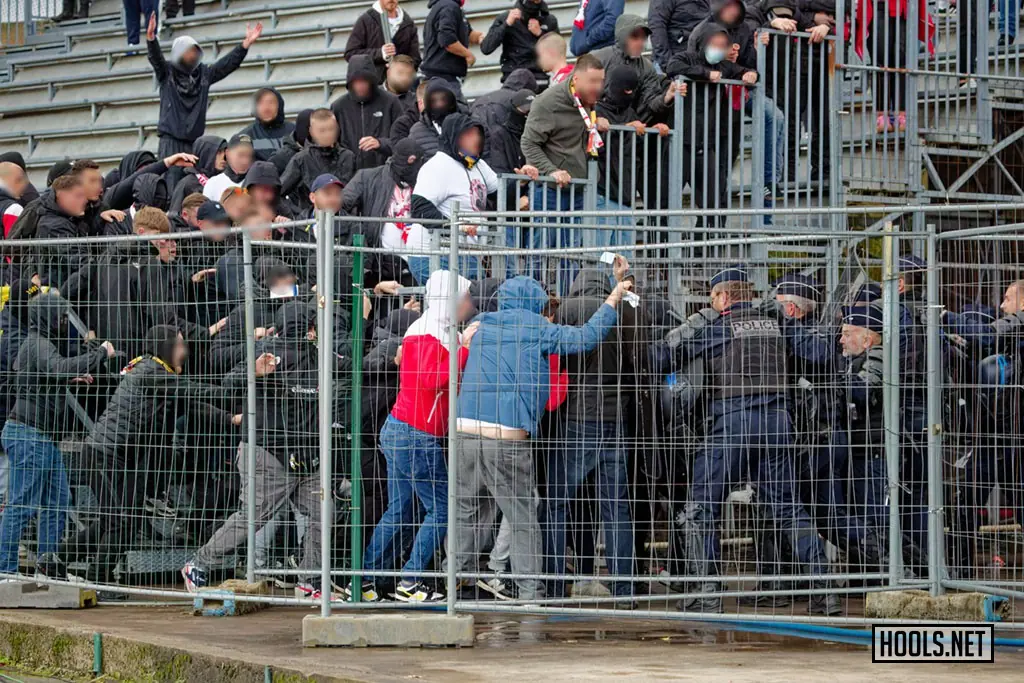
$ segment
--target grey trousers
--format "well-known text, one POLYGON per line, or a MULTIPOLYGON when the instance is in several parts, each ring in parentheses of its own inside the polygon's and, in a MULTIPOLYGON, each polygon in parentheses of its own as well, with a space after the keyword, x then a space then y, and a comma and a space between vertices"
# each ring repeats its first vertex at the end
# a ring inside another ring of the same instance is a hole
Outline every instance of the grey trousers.
MULTIPOLYGON (((449 533, 454 535, 455 561, 457 571, 476 571, 482 547, 493 535, 497 509, 501 510, 504 519, 511 526, 510 553, 511 571, 516 574, 540 575, 543 565, 541 537, 534 494, 536 485, 530 441, 526 440, 495 440, 459 434, 459 450, 455 476, 456 514, 454 523, 450 520, 449 533)), ((543 598, 543 582, 538 578, 516 580, 519 599, 531 600, 543 598)))
MULTIPOLYGON (((256 486, 253 492, 256 505, 255 523, 258 530, 269 523, 290 500, 299 513, 308 518, 308 527, 303 537, 302 550, 299 569, 312 570, 320 567, 321 541, 320 483, 318 474, 295 475, 288 471, 273 454, 257 446, 255 450, 255 472, 256 486)), ((225 557, 247 540, 247 506, 248 488, 246 444, 242 441, 236 454, 236 465, 241 477, 240 509, 229 517, 197 553, 195 559, 198 564, 206 567, 219 566, 225 557)))

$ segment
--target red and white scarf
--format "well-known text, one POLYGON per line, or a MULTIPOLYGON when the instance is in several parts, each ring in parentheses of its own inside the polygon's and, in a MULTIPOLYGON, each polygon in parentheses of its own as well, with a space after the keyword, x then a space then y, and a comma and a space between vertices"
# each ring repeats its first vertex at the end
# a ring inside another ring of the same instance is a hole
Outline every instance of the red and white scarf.
POLYGON ((585 10, 589 3, 589 0, 581 0, 578 10, 573 22, 574 27, 579 30, 583 30, 585 25, 585 10))
POLYGON ((574 84, 570 82, 569 89, 570 93, 578 110, 582 117, 588 134, 586 150, 589 155, 596 157, 604 144, 597 128, 597 117, 596 112, 592 111, 588 112, 577 95, 574 84))

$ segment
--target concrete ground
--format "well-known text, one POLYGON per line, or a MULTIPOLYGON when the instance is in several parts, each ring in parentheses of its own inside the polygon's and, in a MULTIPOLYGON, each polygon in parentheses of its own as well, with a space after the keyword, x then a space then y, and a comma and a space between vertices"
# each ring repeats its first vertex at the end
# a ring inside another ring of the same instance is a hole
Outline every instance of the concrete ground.
POLYGON ((593 621, 580 619, 478 615, 476 647, 460 649, 307 649, 300 646, 301 619, 312 610, 297 608, 274 608, 241 617, 192 617, 187 607, 102 606, 94 609, 67 611, 0 610, 0 651, 10 659, 48 670, 90 672, 92 665, 92 633, 103 633, 105 671, 120 673, 122 680, 261 681, 264 666, 272 667, 274 681, 442 681, 449 683, 500 681, 593 681, 650 680, 794 682, 907 681, 1020 680, 1024 652, 998 650, 994 665, 873 665, 867 648, 717 629, 697 625, 638 620, 593 621))

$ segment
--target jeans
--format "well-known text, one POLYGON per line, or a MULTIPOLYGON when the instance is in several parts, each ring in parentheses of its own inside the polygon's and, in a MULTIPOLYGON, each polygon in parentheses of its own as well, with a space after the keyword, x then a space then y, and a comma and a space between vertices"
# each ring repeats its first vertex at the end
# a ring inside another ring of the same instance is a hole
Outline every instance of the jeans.
MULTIPOLYGON (((594 231, 596 239, 595 246, 626 246, 635 244, 635 223, 632 217, 624 216, 622 217, 599 217, 596 222, 602 226, 607 225, 620 226, 627 229, 615 230, 602 229, 594 231)), ((629 208, 598 194, 595 208, 600 211, 618 211, 629 210, 629 208)))
MULTIPOLYGON (((580 229, 567 227, 561 228, 551 227, 552 223, 562 223, 567 225, 580 222, 578 217, 572 217, 571 212, 582 210, 584 203, 583 188, 570 186, 559 191, 553 187, 537 186, 534 191, 532 211, 548 211, 552 213, 552 217, 536 219, 538 223, 546 223, 543 227, 531 227, 530 247, 534 249, 552 248, 563 249, 582 246, 582 234, 580 229), (558 216, 567 212, 569 216, 558 216)), ((540 282, 548 285, 556 284, 558 293, 562 296, 566 296, 579 267, 578 259, 560 259, 553 274, 555 283, 551 282, 548 265, 544 261, 544 256, 534 256, 529 259, 531 264, 529 275, 540 282)))
MULTIPOLYGON (((424 286, 431 273, 429 256, 408 256, 407 262, 410 272, 420 286, 424 286)), ((478 257, 459 257, 460 275, 471 280, 478 279, 481 275, 481 265, 478 257)), ((440 260, 439 269, 447 269, 449 261, 447 256, 442 256, 440 260)))
POLYGON ((1015 39, 1017 33, 1019 9, 1019 0, 997 0, 998 16, 998 35, 1007 37, 1007 41, 1015 39))
POLYGON ((448 472, 441 439, 416 429, 389 415, 381 433, 380 445, 386 459, 388 474, 388 507, 373 533, 365 554, 365 570, 370 575, 376 570, 388 570, 386 558, 393 557, 394 538, 401 532, 402 525, 408 525, 412 522, 414 502, 418 500, 427 513, 416 535, 410 556, 403 569, 403 580, 414 581, 428 567, 445 539, 448 521, 447 494, 448 472))
MULTIPOLYGON (((563 437, 564 449, 557 449, 549 455, 547 473, 547 499, 541 524, 544 542, 545 573, 565 574, 566 510, 591 472, 596 471, 596 487, 604 530, 607 565, 611 576, 628 577, 633 574, 633 533, 628 496, 628 452, 625 441, 624 426, 618 422, 582 422, 568 421, 563 437)), ((561 597, 565 595, 565 581, 552 578, 548 596, 561 597)), ((631 595, 633 583, 623 580, 615 582, 615 595, 631 595)))
POLYGON ((125 21, 127 36, 127 41, 129 45, 138 45, 140 40, 140 22, 143 21, 148 25, 149 17, 153 14, 159 12, 159 0, 123 0, 123 5, 125 12, 125 21))
POLYGON ((0 573, 15 574, 18 569, 18 548, 24 528, 37 512, 39 517, 37 554, 56 552, 63 536, 70 499, 69 485, 62 455, 54 442, 39 430, 9 419, 2 430, 2 442, 10 462, 10 475, 7 505, 0 520, 0 573))
MULTIPOLYGON (((781 180, 781 172, 784 162, 783 152, 784 153, 786 138, 786 117, 779 107, 769 98, 765 98, 764 115, 764 181, 765 187, 771 188, 777 180, 781 180)), ((745 109, 747 115, 753 115, 753 98, 746 100, 745 109)))

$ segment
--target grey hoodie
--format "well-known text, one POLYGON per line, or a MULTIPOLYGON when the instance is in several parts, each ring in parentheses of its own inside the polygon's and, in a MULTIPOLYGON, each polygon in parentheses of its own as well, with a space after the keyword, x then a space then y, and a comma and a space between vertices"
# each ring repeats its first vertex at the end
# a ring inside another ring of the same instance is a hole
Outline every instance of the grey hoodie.
POLYGON ((591 54, 600 60, 604 66, 606 73, 616 66, 625 65, 636 71, 639 85, 634 95, 633 107, 644 122, 650 124, 659 122, 662 116, 672 105, 664 102, 664 95, 668 86, 668 79, 658 74, 651 60, 644 56, 630 57, 625 50, 626 40, 636 29, 643 29, 650 36, 650 29, 646 18, 631 14, 623 14, 618 17, 615 24, 615 45, 599 49, 591 54))

